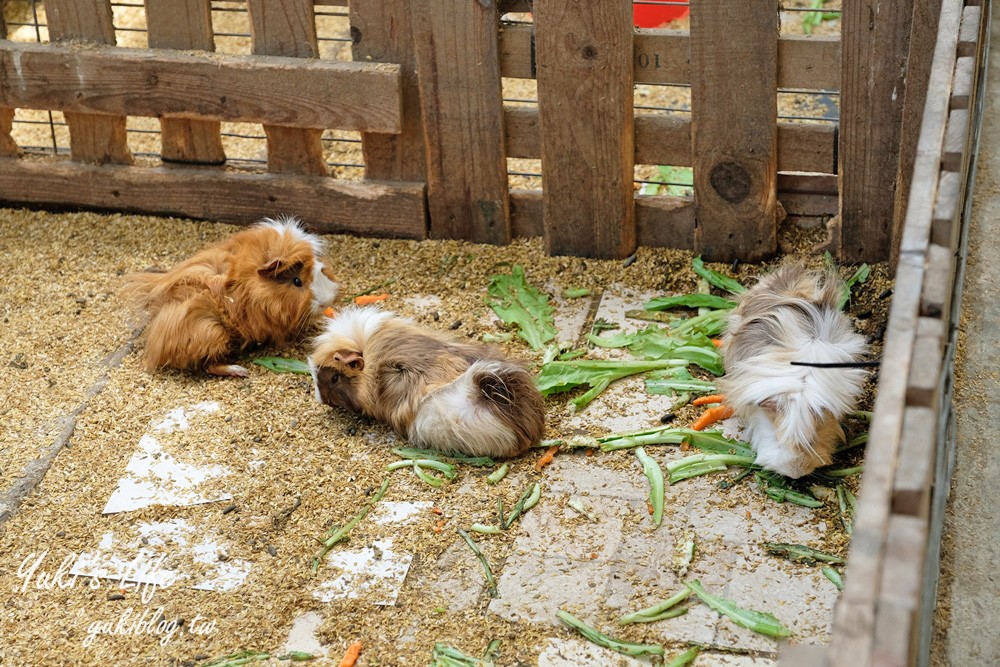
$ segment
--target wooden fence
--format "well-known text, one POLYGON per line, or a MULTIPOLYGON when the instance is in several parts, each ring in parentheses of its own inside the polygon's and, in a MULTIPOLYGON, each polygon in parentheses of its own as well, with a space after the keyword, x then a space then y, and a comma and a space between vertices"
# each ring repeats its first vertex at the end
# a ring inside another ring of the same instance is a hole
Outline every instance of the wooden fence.
POLYGON ((1 42, 0 155, 18 154, 8 128, 13 108, 63 111, 71 138, 71 160, 0 160, 0 201, 68 205, 187 216, 243 223, 271 213, 298 214, 317 230, 415 238, 455 238, 502 244, 514 237, 544 235, 550 252, 602 257, 627 257, 638 244, 698 249, 711 259, 756 259, 776 252, 776 227, 785 214, 835 218, 831 245, 848 261, 888 258, 905 211, 895 197, 895 183, 908 183, 913 156, 903 116, 912 0, 899 0, 870 15, 864 0, 843 0, 843 37, 780 34, 776 2, 765 0, 693 0, 689 31, 633 28, 630 0, 447 1, 351 0, 348 11, 354 63, 318 59, 315 12, 319 5, 347 6, 347 0, 246 0, 252 44, 248 55, 214 55, 210 0, 145 0, 149 49, 116 48, 111 0, 44 0, 50 43, 1 42), (267 171, 252 173, 227 167, 218 123, 235 120, 262 124, 267 138, 267 171), (365 180, 332 179, 322 157, 321 132, 331 128, 362 132, 365 180), (637 195, 633 172, 636 164, 693 167, 694 197, 637 195), (822 122, 780 119, 776 101, 779 91, 839 91, 839 117, 822 122), (685 113, 637 113, 633 98, 634 83, 690 87, 690 110, 685 113), (137 165, 129 152, 125 128, 128 115, 161 118, 160 164, 137 165), (510 189, 508 158, 541 159, 541 189, 510 189), (537 106, 503 102, 502 78, 537 79, 537 106), (501 22, 505 12, 533 10, 532 22, 501 22))

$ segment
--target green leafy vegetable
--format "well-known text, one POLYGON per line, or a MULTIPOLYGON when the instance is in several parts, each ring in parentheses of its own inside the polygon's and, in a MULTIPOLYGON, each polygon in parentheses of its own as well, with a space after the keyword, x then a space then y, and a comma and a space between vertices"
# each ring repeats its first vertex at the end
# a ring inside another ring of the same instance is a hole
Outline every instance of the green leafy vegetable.
POLYGON ((507 474, 509 470, 509 464, 505 463, 486 477, 486 481, 491 485, 494 485, 500 482, 507 474))
POLYGON ((635 453, 643 468, 645 474, 650 484, 650 492, 649 496, 650 502, 653 508, 653 520, 655 525, 658 526, 662 523, 664 504, 664 480, 663 473, 658 463, 646 453, 642 446, 635 449, 635 453))
POLYGON ((572 299, 585 297, 591 295, 591 290, 586 288, 566 288, 561 292, 564 299, 572 299))
POLYGON ((436 643, 432 651, 432 660, 431 667, 492 667, 494 664, 493 660, 499 649, 500 640, 492 640, 488 646, 482 658, 476 658, 468 655, 457 649, 442 643, 436 643))
POLYGON ((259 661, 269 660, 271 656, 266 652, 260 652, 252 650, 247 650, 212 660, 208 662, 202 663, 201 667, 236 667, 259 661))
POLYGON ((718 288, 733 294, 739 295, 746 291, 746 288, 734 279, 707 268, 700 255, 692 260, 692 268, 697 275, 707 280, 711 284, 718 288))
POLYGON ((712 394, 717 393, 716 385, 711 382, 694 378, 686 368, 679 367, 669 370, 652 372, 645 381, 646 393, 654 395, 671 395, 675 393, 688 392, 703 394, 712 394))
POLYGON ((698 646, 694 646, 680 654, 663 667, 685 667, 693 662, 698 655, 701 649, 698 646))
POLYGON ((489 457, 478 457, 456 452, 446 452, 435 450, 406 447, 392 448, 393 453, 404 458, 437 460, 450 459, 459 463, 479 467, 491 467, 496 465, 496 461, 489 457))
POLYGON ((490 565, 485 555, 478 546, 472 539, 467 532, 460 528, 456 528, 457 531, 473 552, 484 568, 488 591, 491 598, 497 598, 498 594, 496 580, 490 565))
POLYGON ((643 308, 648 311, 660 311, 679 307, 694 308, 727 309, 735 308, 736 302, 725 298, 709 294, 696 293, 684 295, 654 298, 644 304, 643 308))
POLYGON ((487 305, 507 324, 517 324, 518 334, 535 350, 541 350, 549 340, 553 340, 557 333, 554 324, 552 307, 548 302, 548 296, 527 283, 522 266, 514 265, 510 275, 492 275, 488 289, 487 305))
POLYGON ((317 659, 317 656, 307 652, 299 651, 291 651, 283 655, 276 658, 280 661, 288 660, 294 662, 300 662, 309 661, 317 659))
POLYGON ((844 584, 842 577, 836 570, 829 566, 824 566, 821 570, 822 574, 829 580, 831 581, 838 590, 843 590, 844 584))
POLYGON ((856 508, 857 501, 853 493, 842 484, 838 484, 836 488, 836 493, 838 504, 839 515, 845 532, 849 535, 853 534, 853 518, 856 508))
POLYGON ((612 638, 596 630, 571 614, 562 610, 558 610, 557 615, 560 620, 571 628, 577 631, 587 639, 595 644, 629 656, 654 655, 664 656, 664 648, 658 644, 642 644, 623 642, 612 638))
POLYGON ((588 385, 590 390, 573 400, 572 404, 578 409, 583 408, 614 381, 632 375, 660 369, 687 365, 685 360, 620 361, 602 360, 577 360, 568 362, 554 361, 543 366, 536 380, 536 385, 543 396, 572 390, 583 385, 588 385))
POLYGON ((741 608, 729 600, 710 594, 704 589, 699 580, 694 580, 685 584, 689 589, 711 608, 734 621, 737 625, 771 637, 782 638, 791 636, 792 632, 770 613, 741 608))
POLYGON ((755 474, 759 484, 767 496, 778 502, 790 502, 804 507, 815 508, 823 507, 823 503, 812 496, 792 489, 785 478, 774 473, 758 470, 755 474))
POLYGON ((671 610, 690 596, 691 590, 686 587, 666 600, 650 607, 623 616, 618 620, 619 625, 650 622, 657 620, 661 620, 661 615, 670 610, 671 610))
POLYGON ((324 546, 320 553, 313 561, 312 566, 312 570, 316 572, 327 553, 340 541, 346 538, 348 533, 359 523, 363 520, 379 501, 383 498, 389 487, 389 479, 386 479, 364 508, 346 524, 342 527, 332 527, 323 540, 324 546))
POLYGON ((819 561, 827 563, 840 564, 845 562, 843 558, 838 556, 802 545, 783 543, 769 543, 764 543, 765 549, 770 553, 781 556, 793 561, 811 564, 819 561))
POLYGON ((293 373, 305 375, 311 375, 311 369, 306 362, 300 360, 281 357, 261 357, 253 360, 254 363, 277 373, 293 373))

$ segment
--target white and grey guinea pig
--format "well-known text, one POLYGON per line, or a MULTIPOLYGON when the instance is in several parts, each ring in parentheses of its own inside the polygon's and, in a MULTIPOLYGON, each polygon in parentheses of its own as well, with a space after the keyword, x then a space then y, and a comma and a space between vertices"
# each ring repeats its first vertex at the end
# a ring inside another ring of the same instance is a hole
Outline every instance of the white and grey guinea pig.
POLYGON ((868 349, 862 336, 855 332, 851 320, 837 305, 841 282, 835 274, 807 271, 801 264, 788 264, 763 277, 759 283, 743 294, 729 318, 722 348, 726 372, 718 387, 745 427, 760 466, 797 479, 830 462, 838 443, 845 438, 839 421, 854 408, 867 372, 858 368, 825 368, 794 365, 790 362, 827 363, 855 363, 868 349))
POLYGON ((422 327, 373 306, 348 308, 326 323, 325 331, 315 339, 309 362, 314 380, 316 399, 322 403, 360 413, 388 425, 414 445, 481 456, 510 457, 518 455, 541 439, 544 429, 544 404, 531 376, 523 366, 504 357, 493 348, 422 327))

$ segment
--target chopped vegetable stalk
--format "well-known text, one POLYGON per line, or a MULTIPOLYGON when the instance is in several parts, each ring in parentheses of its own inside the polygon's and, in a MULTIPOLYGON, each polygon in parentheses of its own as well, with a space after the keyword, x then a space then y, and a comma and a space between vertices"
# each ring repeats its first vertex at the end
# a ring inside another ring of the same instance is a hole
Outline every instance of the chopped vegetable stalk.
POLYGON ((838 503, 838 508, 841 521, 845 532, 849 535, 853 534, 853 517, 856 507, 856 497, 842 484, 838 484, 836 488, 836 492, 838 503))
POLYGON ((236 667, 258 661, 269 660, 271 656, 266 652, 260 652, 251 650, 247 650, 212 660, 206 663, 202 663, 201 667, 236 667))
MULTIPOLYGON (((488 653, 482 659, 469 656, 459 650, 441 643, 436 643, 432 651, 432 662, 431 667, 493 667, 492 655, 488 653)), ((490 646, 493 646, 492 641, 490 646)))
POLYGON ((541 489, 539 483, 533 483, 522 495, 512 510, 507 516, 506 519, 502 519, 501 527, 505 529, 509 528, 523 513, 529 510, 536 505, 540 498, 541 489))
POLYGON ((687 365, 685 360, 622 361, 600 360, 579 360, 570 362, 554 361, 544 366, 535 381, 543 396, 572 390, 582 385, 589 385, 591 390, 571 402, 578 408, 583 408, 598 395, 613 381, 632 375, 654 370, 687 365))
POLYGON ((823 506, 822 502, 811 496, 791 489, 781 477, 771 473, 765 474, 759 471, 754 474, 766 495, 777 502, 788 502, 810 508, 818 508, 823 506))
POLYGON ((497 464, 495 460, 489 457, 477 457, 455 452, 443 452, 435 450, 412 448, 401 448, 392 449, 393 453, 404 458, 417 459, 429 459, 439 461, 446 458, 460 463, 477 467, 491 467, 497 464))
POLYGON ((585 297, 591 295, 591 290, 586 288, 565 288, 562 292, 562 297, 566 299, 573 299, 585 297))
POLYGON ((281 357, 261 357, 253 360, 254 363, 277 373, 292 373, 306 375, 311 375, 311 371, 309 365, 305 362, 300 360, 281 357))
POLYGON ((640 644, 623 642, 609 637, 593 628, 571 614, 559 609, 556 614, 561 621, 578 632, 591 642, 598 645, 629 656, 654 655, 664 655, 663 646, 656 644, 640 644))
POLYGON ((700 255, 692 260, 692 268, 697 275, 705 279, 710 283, 718 288, 733 294, 739 295, 746 291, 746 288, 734 279, 707 268, 704 263, 700 255))
POLYGON ((487 525, 479 523, 475 523, 470 526, 470 530, 478 533, 485 534, 498 534, 502 532, 500 527, 495 525, 487 525))
POLYGON ((494 485, 500 482, 507 474, 509 470, 509 464, 504 463, 496 470, 486 477, 486 481, 491 485, 494 485))
POLYGON ((324 539, 324 546, 319 555, 313 560, 312 569, 314 572, 318 571, 319 566, 326 555, 338 542, 346 538, 347 534, 359 523, 363 520, 374 507, 383 497, 389 487, 389 479, 386 479, 365 507, 345 525, 336 529, 324 539))
POLYGON ((455 478, 457 474, 455 467, 444 462, 431 459, 406 459, 394 462, 386 466, 386 471, 390 472, 413 465, 419 466, 423 468, 431 468, 442 472, 446 478, 450 480, 455 478))
POLYGON ((308 652, 298 651, 291 651, 283 655, 276 658, 280 661, 284 661, 301 662, 314 660, 318 657, 308 652))
POLYGON ((569 507, 593 523, 599 522, 598 518, 588 511, 580 498, 575 496, 570 498, 567 504, 569 507))
POLYGON ((701 648, 696 646, 692 647, 680 654, 663 667, 685 667, 693 662, 700 652, 701 648))
POLYGON ((650 502, 653 508, 653 520, 655 525, 658 526, 662 523, 664 502, 664 480, 663 473, 660 467, 654 459, 648 455, 642 447, 635 448, 636 455, 650 484, 650 492, 649 496, 650 502))
POLYGON ((837 589, 842 591, 844 587, 844 583, 842 577, 836 570, 829 566, 824 566, 821 570, 822 573, 826 578, 832 582, 837 589))
POLYGON ((513 334, 508 332, 500 333, 485 332, 481 338, 484 343, 491 344, 495 344, 508 342, 513 338, 513 334))
POLYGON ((858 466, 838 469, 816 471, 828 477, 841 478, 853 476, 861 473, 865 470, 863 465, 858 466))
POLYGON ((650 607, 623 616, 618 620, 619 625, 624 625, 635 623, 649 622, 650 618, 658 616, 671 609, 685 600, 690 596, 692 590, 685 588, 664 601, 650 607))
POLYGON ((435 488, 439 488, 443 485, 445 480, 439 477, 427 473, 418 461, 413 461, 413 469, 417 477, 427 484, 435 488))
POLYGON ((514 323, 518 328, 518 334, 535 350, 541 350, 547 342, 554 339, 557 333, 554 324, 552 307, 548 302, 548 296, 527 283, 522 266, 515 265, 509 275, 492 275, 488 289, 488 297, 487 303, 500 319, 509 325, 514 323))
POLYGON ((472 539, 467 532, 460 528, 456 528, 457 531, 479 560, 484 569, 489 593, 491 598, 497 598, 498 594, 496 582, 493 572, 487 559, 479 547, 472 539))
POLYGON ((695 536, 693 532, 688 532, 686 541, 679 545, 675 545, 675 552, 673 558, 673 566, 680 576, 684 576, 692 562, 695 554, 696 547, 695 536))
POLYGON ((792 632, 770 613, 741 608, 729 600, 710 594, 704 589, 699 580, 694 580, 685 584, 689 589, 711 608, 734 621, 737 625, 771 637, 780 638, 792 636, 792 632))
POLYGON ((841 564, 845 562, 843 558, 839 556, 811 548, 803 545, 783 543, 769 543, 764 543, 765 549, 770 553, 781 556, 793 561, 811 564, 819 561, 828 563, 841 564))
POLYGON ((696 294, 684 295, 654 298, 644 304, 643 308, 648 311, 658 311, 681 307, 690 308, 729 309, 735 308, 737 302, 710 294, 696 294))
POLYGON ((728 466, 733 465, 746 467, 753 466, 755 461, 755 457, 730 454, 712 454, 700 453, 685 457, 681 459, 669 462, 666 467, 671 477, 671 482, 674 482, 674 473, 678 473, 688 468, 702 464, 714 464, 721 465, 724 469, 728 466))

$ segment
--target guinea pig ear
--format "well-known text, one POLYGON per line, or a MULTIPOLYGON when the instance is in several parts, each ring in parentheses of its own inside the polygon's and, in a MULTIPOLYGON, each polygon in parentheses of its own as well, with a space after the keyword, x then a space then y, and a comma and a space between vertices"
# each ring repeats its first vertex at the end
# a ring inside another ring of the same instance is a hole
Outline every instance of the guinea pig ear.
POLYGON ((275 278, 285 269, 285 262, 280 259, 274 259, 269 262, 258 269, 258 274, 263 277, 268 278, 275 278))
POLYGON ((361 371, 364 367, 364 359, 361 353, 350 351, 336 352, 334 356, 334 361, 340 362, 344 364, 348 367, 356 371, 361 371))

